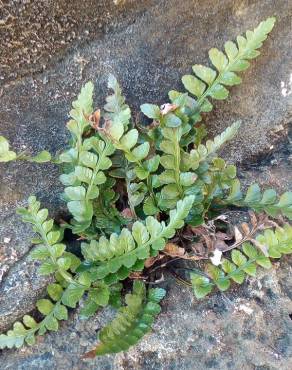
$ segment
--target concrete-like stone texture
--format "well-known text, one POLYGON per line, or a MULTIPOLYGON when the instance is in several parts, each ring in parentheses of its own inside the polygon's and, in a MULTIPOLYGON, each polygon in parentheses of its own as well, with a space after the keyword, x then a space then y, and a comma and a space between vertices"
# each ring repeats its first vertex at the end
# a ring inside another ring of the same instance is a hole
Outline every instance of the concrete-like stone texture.
MULTIPOLYGON (((287 1, 208 0, 162 1, 121 1, 117 6, 111 0, 87 1, 9 1, 0 5, 1 67, 0 134, 9 138, 13 146, 19 150, 26 148, 33 153, 45 148, 53 152, 62 148, 67 138, 65 127, 70 104, 84 82, 90 79, 96 83, 96 105, 102 105, 106 93, 105 84, 108 73, 114 73, 120 81, 135 115, 139 119, 138 106, 145 102, 164 103, 169 89, 181 89, 180 76, 191 71, 191 65, 195 63, 207 63, 207 51, 214 46, 222 48, 224 42, 272 15, 277 16, 277 23, 270 37, 264 44, 261 55, 243 75, 243 84, 231 90, 230 98, 223 102, 216 102, 214 111, 204 118, 213 136, 235 120, 241 118, 244 124, 237 139, 224 150, 223 156, 240 164, 240 174, 246 184, 258 180, 264 186, 272 185, 280 190, 291 189, 291 144, 287 132, 291 124, 291 103, 292 43, 291 32, 292 4, 287 1)), ((242 287, 224 295, 219 294, 198 304, 189 291, 178 286, 169 287, 169 294, 163 305, 163 311, 154 328, 154 332, 128 353, 85 362, 79 358, 84 351, 91 348, 96 338, 96 330, 113 314, 108 311, 99 313, 91 322, 80 322, 76 312, 59 332, 46 335, 36 347, 5 351, 0 355, 0 369, 97 369, 208 369, 288 369, 292 367, 291 358, 291 263, 288 258, 257 281, 252 279, 242 287)), ((59 198, 61 188, 57 180, 58 172, 52 165, 39 166, 31 164, 14 163, 0 166, 0 275, 3 279, 0 288, 0 330, 8 329, 13 321, 32 309, 44 290, 48 280, 36 276, 36 266, 28 260, 30 229, 15 216, 15 209, 24 203, 29 194, 35 193, 57 218, 66 210, 59 198)))

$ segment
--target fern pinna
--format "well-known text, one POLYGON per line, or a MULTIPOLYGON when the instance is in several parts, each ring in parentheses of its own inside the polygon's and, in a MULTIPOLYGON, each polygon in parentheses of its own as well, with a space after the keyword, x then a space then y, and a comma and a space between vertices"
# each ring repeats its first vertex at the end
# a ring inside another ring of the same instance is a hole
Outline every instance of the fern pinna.
POLYGON ((67 127, 71 137, 68 148, 54 157, 45 150, 32 157, 26 152, 17 153, 11 150, 7 140, 0 135, 0 161, 25 160, 40 163, 51 161, 61 168, 60 180, 64 186, 62 197, 67 206, 71 219, 58 225, 48 217, 48 210, 40 208, 40 202, 32 195, 28 200, 28 207, 17 210, 23 221, 31 224, 37 236, 31 242, 35 244, 30 257, 40 261, 39 274, 54 276, 55 281, 47 286, 47 296, 37 301, 36 307, 43 318, 38 322, 30 315, 26 315, 5 334, 0 335, 0 348, 20 347, 25 343, 31 345, 35 343, 36 336, 59 329, 59 322, 68 318, 68 311, 80 303, 80 316, 85 319, 95 315, 99 308, 110 305, 118 309, 116 318, 99 332, 99 344, 84 356, 88 357, 124 351, 139 341, 145 333, 149 332, 156 316, 160 311, 160 303, 166 292, 161 288, 152 288, 152 271, 165 268, 175 259, 183 258, 195 263, 194 268, 188 269, 190 281, 183 281, 192 286, 195 296, 202 299, 216 287, 223 292, 234 282, 241 284, 249 276, 255 276, 258 267, 270 268, 272 260, 292 252, 292 228, 284 219, 292 220, 292 193, 288 191, 279 196, 274 189, 260 189, 259 184, 252 184, 243 192, 234 166, 218 156, 218 151, 239 132, 241 122, 235 122, 222 133, 211 140, 204 141, 207 134, 205 126, 201 122, 205 114, 213 109, 212 101, 226 99, 229 93, 228 87, 242 83, 238 73, 248 68, 251 60, 260 54, 258 50, 273 27, 275 18, 268 18, 252 31, 237 37, 236 42, 226 41, 223 52, 214 48, 208 53, 212 67, 194 64, 193 73, 182 77, 182 83, 187 92, 169 91, 170 102, 162 105, 142 104, 141 110, 151 121, 149 126, 135 125, 128 105, 116 78, 110 75, 108 82, 110 92, 103 109, 94 110, 93 97, 94 85, 90 82, 85 84, 73 105, 67 127), (218 248, 207 222, 214 226, 220 212, 230 205, 252 209, 255 213, 264 213, 273 218, 273 222, 259 214, 259 221, 252 215, 252 230, 246 223, 242 223, 243 237, 235 225, 233 236, 235 243, 218 248), (204 256, 183 244, 180 240, 197 240, 203 234, 208 248, 204 256), (69 251, 64 240, 64 232, 69 228, 80 244, 79 257, 69 251), (125 294, 124 302, 121 292, 134 279, 132 294, 125 294), (208 261, 201 271, 195 265, 196 259, 208 261))

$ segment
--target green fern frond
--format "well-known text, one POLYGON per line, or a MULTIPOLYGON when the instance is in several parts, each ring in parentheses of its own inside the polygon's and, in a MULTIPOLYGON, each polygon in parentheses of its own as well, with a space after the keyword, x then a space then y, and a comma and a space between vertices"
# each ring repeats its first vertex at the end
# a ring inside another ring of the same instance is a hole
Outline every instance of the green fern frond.
POLYGON ((121 122, 123 125, 125 130, 127 130, 130 120, 131 116, 131 112, 129 106, 125 102, 125 98, 122 94, 122 91, 120 87, 116 78, 111 74, 108 79, 108 88, 113 90, 113 94, 108 96, 106 99, 106 103, 104 109, 108 112, 105 116, 106 119, 111 121, 113 125, 119 125, 121 122))
POLYGON ((0 334, 0 349, 6 348, 20 347, 25 344, 32 345, 35 343, 35 336, 44 334, 48 331, 57 331, 59 327, 59 321, 68 319, 68 311, 66 306, 74 308, 84 294, 86 290, 89 290, 89 298, 96 303, 95 310, 108 303, 109 295, 109 288, 103 284, 100 283, 93 287, 90 287, 91 283, 87 273, 81 273, 75 281, 71 280, 69 286, 64 277, 59 273, 59 278, 60 282, 49 284, 47 288, 48 298, 38 300, 36 304, 38 310, 44 318, 40 322, 36 322, 30 315, 25 315, 21 322, 14 323, 12 331, 11 329, 5 334, 0 334), (105 298, 105 294, 107 294, 107 299, 105 298))
POLYGON ((109 157, 114 151, 114 148, 109 141, 105 137, 104 140, 93 137, 92 138, 84 140, 81 152, 80 150, 78 164, 74 168, 74 172, 67 174, 63 174, 60 178, 63 184, 68 185, 64 190, 68 208, 71 213, 74 217, 73 228, 76 233, 80 233, 88 227, 90 226, 94 214, 93 207, 93 200, 98 199, 100 192, 98 187, 106 182, 106 178, 104 171, 111 167, 112 163, 109 157))
POLYGON ((51 154, 47 151, 45 150, 32 157, 32 156, 28 155, 24 152, 18 154, 15 152, 10 150, 10 146, 8 141, 5 137, 1 136, 0 137, 0 163, 3 162, 7 162, 15 160, 25 160, 29 162, 41 163, 45 163, 51 161, 51 154))
POLYGON ((149 290, 147 296, 145 286, 141 281, 134 281, 133 290, 132 294, 127 294, 125 300, 127 305, 119 309, 116 318, 99 332, 99 338, 100 342, 94 350, 86 354, 84 357, 91 357, 120 352, 125 351, 138 342, 146 333, 150 331, 155 318, 159 313, 161 309, 159 303, 165 295, 165 290, 160 288, 152 289, 149 290))
POLYGON ((67 308, 58 301, 57 303, 53 304, 50 300, 46 299, 42 299, 37 302, 37 307, 41 314, 45 315, 45 317, 41 322, 37 323, 32 316, 26 315, 23 318, 23 322, 14 322, 13 329, 8 331, 7 334, 0 334, 0 349, 6 348, 12 348, 14 347, 19 348, 25 344, 31 345, 35 344, 35 335, 43 335, 47 330, 52 331, 57 331, 59 326, 58 321, 63 320, 67 320, 68 316, 67 308))
POLYGON ((218 205, 224 197, 227 190, 231 187, 233 182, 236 177, 236 166, 227 164, 221 157, 215 157, 210 161, 213 156, 207 161, 202 161, 199 166, 194 172, 198 177, 194 184, 187 191, 193 191, 195 198, 194 206, 190 212, 186 220, 187 225, 196 226, 203 224, 204 220, 210 209, 214 210, 218 209, 218 205))
POLYGON ((257 265, 267 269, 271 267, 271 263, 270 258, 280 258, 284 254, 292 254, 292 226, 287 224, 282 228, 278 228, 274 231, 269 229, 264 231, 264 233, 257 236, 256 241, 252 241, 254 245, 250 243, 243 243, 241 250, 235 249, 231 251, 231 260, 225 258, 221 261, 221 265, 217 267, 211 264, 207 265, 206 272, 200 275, 196 273, 191 273, 191 280, 194 293, 197 298, 202 298, 208 294, 216 287, 223 292, 231 286, 231 280, 241 285, 247 276, 256 276, 257 265))
POLYGON ((188 195, 195 195, 197 200, 198 193, 200 193, 202 187, 202 183, 198 178, 198 174, 192 171, 189 171, 190 167, 190 156, 181 147, 180 141, 181 141, 184 131, 184 127, 181 126, 176 128, 164 128, 161 130, 163 139, 160 143, 159 149, 163 152, 160 158, 160 163, 164 170, 157 177, 157 181, 156 188, 162 187, 159 193, 156 194, 157 202, 158 207, 162 210, 166 210, 173 209, 175 206, 177 201, 188 195))
MULTIPOLYGON (((122 94, 122 90, 114 76, 110 75, 108 81, 108 88, 113 90, 113 94, 106 97, 107 102, 104 107, 104 108, 108 113, 105 114, 106 124, 106 131, 115 141, 119 141, 123 134, 128 130, 128 126, 130 122, 131 116, 131 112, 129 106, 125 102, 125 98, 122 94)), ((134 143, 132 146, 136 145, 134 143)))
POLYGON ((37 301, 36 305, 39 312, 44 317, 40 322, 36 322, 32 316, 26 315, 23 317, 22 322, 15 322, 12 330, 10 330, 5 334, 0 334, 0 348, 12 348, 14 347, 19 348, 25 344, 32 345, 35 343, 35 336, 45 334, 47 330, 52 331, 57 331, 59 327, 59 321, 68 319, 68 310, 62 303, 62 297, 66 291, 66 288, 60 284, 56 283, 48 284, 47 291, 50 299, 41 299, 37 301))
POLYGON ((214 47, 209 52, 209 58, 216 70, 200 65, 194 65, 193 68, 194 75, 186 75, 182 77, 182 81, 186 90, 196 97, 199 112, 208 112, 212 110, 212 105, 207 97, 218 100, 226 99, 229 93, 225 86, 233 86, 241 83, 241 78, 234 72, 239 72, 248 68, 250 64, 248 60, 255 58, 261 53, 258 50, 262 45, 268 34, 273 28, 275 21, 275 17, 271 17, 262 22, 252 31, 246 31, 246 36, 237 36, 237 44, 231 41, 225 43, 225 54, 214 47))
POLYGON ((192 206, 194 200, 194 196, 188 196, 178 202, 176 209, 170 211, 168 224, 158 222, 154 217, 148 216, 145 221, 145 224, 139 221, 134 222, 131 232, 127 228, 123 228, 120 235, 112 234, 110 238, 101 237, 99 241, 93 240, 89 243, 82 243, 82 252, 86 260, 94 264, 98 263, 98 267, 91 267, 92 280, 102 279, 111 274, 115 274, 118 280, 122 280, 129 276, 131 269, 137 263, 142 262, 146 259, 151 256, 157 255, 158 251, 163 249, 166 243, 166 240, 174 236, 176 230, 180 228, 184 225, 184 220, 187 216, 192 206))
POLYGON ((196 170, 201 162, 207 160, 212 159, 212 156, 227 142, 233 139, 237 133, 241 125, 240 121, 235 121, 231 126, 226 128, 222 133, 217 136, 212 140, 207 140, 206 145, 200 144, 197 149, 191 149, 188 159, 185 159, 185 164, 194 170, 196 170))
POLYGON ((29 315, 25 315, 22 322, 16 322, 11 330, 4 334, 0 335, 0 348, 5 348, 20 347, 25 343, 31 345, 35 343, 35 335, 42 335, 48 330, 53 331, 57 331, 59 326, 58 321, 67 319, 68 315, 66 306, 74 308, 83 296, 86 291, 88 291, 88 300, 91 304, 91 309, 93 309, 93 302, 95 311, 101 306, 108 304, 109 298, 109 287, 102 282, 94 282, 93 285, 89 273, 85 271, 77 274, 73 277, 72 273, 74 273, 81 262, 75 255, 65 251, 65 245, 60 243, 61 233, 56 227, 52 219, 47 219, 48 213, 48 209, 40 209, 40 204, 33 195, 28 199, 28 208, 21 208, 17 211, 22 217, 23 221, 33 225, 33 230, 38 233, 38 237, 31 241, 38 246, 31 251, 31 258, 43 261, 38 272, 43 275, 54 273, 57 281, 48 285, 47 290, 49 298, 38 300, 36 304, 38 310, 45 318, 38 323, 29 315))
POLYGON ((232 183, 231 189, 229 194, 227 198, 223 200, 223 204, 232 204, 241 207, 248 207, 252 209, 257 212, 265 212, 272 217, 276 217, 281 214, 287 217, 290 221, 292 218, 292 192, 285 192, 279 198, 275 190, 271 189, 267 189, 262 194, 258 184, 252 184, 248 189, 245 196, 241 191, 240 183, 238 179, 235 179, 232 183))
MULTIPOLYGON (((124 168, 111 171, 111 175, 115 177, 120 177, 120 173, 124 172, 123 177, 125 177, 127 181, 127 187, 129 198, 129 204, 134 214, 135 213, 134 208, 142 202, 147 192, 141 189, 142 183, 139 185, 133 182, 136 178, 143 180, 149 178, 151 172, 152 172, 158 168, 151 168, 151 162, 145 160, 149 153, 150 149, 149 141, 138 143, 139 134, 137 129, 133 128, 128 130, 129 123, 131 116, 130 108, 125 103, 125 98, 123 97, 121 89, 116 79, 112 76, 109 77, 108 87, 112 89, 114 93, 106 98, 107 102, 105 108, 108 112, 105 117, 107 121, 104 130, 105 133, 111 141, 114 147, 124 155, 126 159, 130 164, 126 172, 124 168)), ((152 192, 152 188, 148 179, 146 188, 151 194, 152 192)))
POLYGON ((38 310, 44 318, 40 322, 36 322, 33 317, 26 315, 23 317, 22 322, 16 322, 11 330, 6 333, 0 335, 0 349, 6 348, 20 347, 25 344, 32 345, 35 343, 35 336, 44 334, 48 331, 57 331, 59 327, 59 321, 68 319, 68 312, 67 307, 74 308, 84 295, 85 292, 88 291, 87 298, 81 310, 81 317, 88 317, 95 313, 100 307, 104 307, 109 303, 110 293, 110 288, 104 282, 96 282, 92 284, 89 273, 83 272, 71 279, 61 274, 61 270, 56 275, 58 282, 49 284, 47 288, 48 298, 38 300, 36 304, 38 310))
POLYGON ((30 255, 33 259, 41 260, 42 263, 38 270, 39 274, 44 275, 59 272, 65 276, 70 277, 68 270, 75 271, 75 270, 80 262, 73 254, 65 251, 66 247, 61 241, 63 236, 62 230, 55 225, 53 219, 48 219, 48 209, 40 209, 40 202, 36 200, 35 195, 28 198, 28 208, 20 208, 16 211, 21 216, 23 221, 33 225, 33 229, 39 236, 31 241, 37 245, 32 251, 30 255))
POLYGON ((76 100, 72 104, 73 109, 70 111, 70 115, 73 119, 73 121, 69 121, 67 125, 68 128, 73 135, 75 140, 81 138, 86 128, 90 126, 88 118, 91 113, 92 113, 93 109, 93 96, 94 86, 92 82, 87 82, 81 89, 81 91, 76 100))
POLYGON ((105 137, 100 135, 99 137, 93 136, 84 140, 83 135, 86 129, 90 127, 89 114, 92 113, 92 106, 93 84, 88 82, 81 90, 77 100, 73 104, 74 109, 69 113, 74 119, 69 122, 67 126, 72 135, 74 146, 59 156, 59 162, 66 164, 66 172, 60 176, 60 180, 66 187, 64 191, 64 197, 67 202, 68 209, 75 219, 72 222, 73 231, 78 234, 90 227, 94 213, 93 206, 93 200, 97 199, 100 193, 99 186, 105 183, 106 179, 104 171, 111 167, 112 163, 109 157, 115 150, 110 141, 105 137))
POLYGON ((104 307, 111 303, 109 299, 113 300, 113 303, 116 304, 118 299, 120 298, 120 294, 121 286, 117 284, 110 286, 101 281, 100 282, 96 282, 91 286, 89 290, 86 298, 80 311, 80 317, 83 319, 88 318, 96 313, 99 308, 104 307))
POLYGON ((160 158, 160 162, 164 170, 158 177, 160 185, 166 185, 161 189, 161 193, 157 196, 159 200, 158 203, 160 208, 173 208, 178 200, 182 198, 184 194, 184 189, 183 185, 191 185, 196 179, 196 174, 184 173, 180 170, 181 162, 181 153, 180 142, 183 132, 181 127, 176 128, 166 128, 162 129, 163 139, 160 144, 160 149, 163 154, 160 158))
MULTIPOLYGON (((100 192, 102 195, 97 200, 94 205, 94 214, 95 222, 94 222, 96 229, 103 230, 105 234, 109 235, 114 232, 120 233, 121 227, 127 224, 129 220, 123 217, 116 207, 115 204, 119 197, 118 193, 114 191, 113 187, 116 183, 116 180, 110 177, 108 177, 105 183, 100 186, 100 192)), ((91 236, 95 238, 96 232, 91 236)))
POLYGON ((10 150, 10 148, 9 143, 5 137, 1 136, 0 137, 0 162, 8 162, 16 159, 17 156, 15 152, 10 150))

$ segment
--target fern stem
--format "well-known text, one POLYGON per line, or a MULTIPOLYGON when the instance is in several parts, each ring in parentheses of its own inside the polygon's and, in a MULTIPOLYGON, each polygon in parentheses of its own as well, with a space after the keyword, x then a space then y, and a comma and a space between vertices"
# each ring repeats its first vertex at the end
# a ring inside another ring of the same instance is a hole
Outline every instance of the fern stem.
POLYGON ((101 154, 98 158, 98 161, 92 175, 90 184, 89 184, 86 192, 85 199, 87 201, 89 201, 88 197, 88 193, 89 195, 91 190, 94 183, 94 179, 99 171, 100 171, 100 166, 106 155, 105 154, 107 151, 109 147, 109 145, 106 141, 106 145, 104 149, 101 154))
POLYGON ((153 200, 153 204, 157 207, 157 202, 155 194, 153 190, 151 178, 150 176, 147 176, 147 187, 152 200, 153 200))
POLYGON ((131 182, 130 181, 127 177, 126 175, 126 187, 128 198, 128 203, 134 218, 137 218, 136 211, 135 213, 135 208, 131 200, 131 195, 132 193, 130 187, 131 182))
POLYGON ((181 200, 184 194, 183 189, 180 183, 180 165, 181 159, 180 152, 181 148, 180 147, 180 143, 179 132, 177 128, 175 130, 174 128, 175 135, 175 139, 174 143, 175 147, 175 169, 174 167, 175 175, 175 179, 179 192, 180 198, 181 200))

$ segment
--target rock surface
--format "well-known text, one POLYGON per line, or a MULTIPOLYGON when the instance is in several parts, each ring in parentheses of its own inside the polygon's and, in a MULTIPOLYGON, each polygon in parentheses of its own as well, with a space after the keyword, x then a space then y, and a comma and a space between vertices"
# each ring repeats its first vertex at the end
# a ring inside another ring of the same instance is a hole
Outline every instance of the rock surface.
MULTIPOLYGON (((207 63, 207 51, 214 46, 221 48, 225 41, 256 25, 268 16, 276 15, 278 21, 271 35, 262 48, 262 54, 243 75, 243 84, 233 89, 227 102, 216 103, 216 108, 205 120, 212 134, 216 134, 238 118, 242 119, 243 127, 236 141, 224 150, 224 156, 240 164, 241 173, 247 183, 259 179, 264 186, 271 185, 283 190, 292 186, 291 143, 287 137, 288 127, 291 122, 292 89, 291 70, 291 27, 292 5, 285 1, 264 0, 260 2, 243 0, 206 1, 186 0, 177 5, 177 1, 122 1, 117 5, 110 1, 86 1, 80 8, 80 1, 60 1, 52 2, 19 1, 17 7, 12 1, 0 8, 4 21, 0 23, 0 33, 5 45, 1 48, 0 133, 10 139, 12 146, 19 150, 26 148, 33 153, 45 148, 53 152, 63 147, 67 137, 65 126, 70 105, 83 83, 90 79, 96 84, 96 102, 101 105, 106 94, 105 83, 108 73, 114 73, 122 84, 128 101, 139 119, 138 106, 145 102, 165 102, 167 91, 173 88, 181 88, 180 78, 195 63, 207 63)), ((233 369, 288 369, 292 367, 291 336, 291 264, 288 259, 256 282, 252 280, 241 289, 198 303, 188 291, 175 286, 169 288, 169 294, 154 330, 141 344, 127 354, 103 358, 90 363, 81 361, 78 357, 94 343, 98 327, 110 316, 110 312, 102 312, 91 322, 80 322, 75 312, 59 333, 46 335, 36 347, 15 351, 3 351, 0 358, 2 369, 69 369, 94 369, 204 369, 208 368, 233 369)), ((15 209, 24 203, 30 193, 35 193, 56 218, 64 211, 58 195, 62 189, 57 181, 58 171, 51 165, 39 166, 31 164, 14 163, 0 167, 0 275, 3 279, 0 289, 0 330, 8 328, 13 321, 32 309, 36 300, 42 294, 47 281, 36 276, 36 266, 28 260, 30 229, 15 216, 15 209)))

